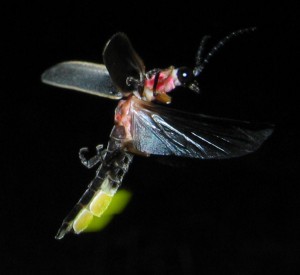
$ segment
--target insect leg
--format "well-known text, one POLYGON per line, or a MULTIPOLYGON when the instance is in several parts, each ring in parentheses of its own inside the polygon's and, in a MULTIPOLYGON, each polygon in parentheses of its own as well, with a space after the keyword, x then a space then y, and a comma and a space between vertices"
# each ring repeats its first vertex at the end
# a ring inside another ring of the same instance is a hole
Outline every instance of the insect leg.
POLYGON ((104 155, 106 152, 106 150, 103 150, 103 146, 102 144, 96 146, 96 150, 97 154, 89 159, 88 159, 83 155, 89 151, 90 150, 86 147, 82 148, 79 150, 79 157, 81 161, 82 164, 89 169, 93 167, 100 162, 103 162, 104 155))
POLYGON ((142 81, 130 76, 126 78, 126 82, 127 86, 132 87, 133 87, 137 90, 139 91, 141 87, 142 88, 143 87, 143 83, 142 81))

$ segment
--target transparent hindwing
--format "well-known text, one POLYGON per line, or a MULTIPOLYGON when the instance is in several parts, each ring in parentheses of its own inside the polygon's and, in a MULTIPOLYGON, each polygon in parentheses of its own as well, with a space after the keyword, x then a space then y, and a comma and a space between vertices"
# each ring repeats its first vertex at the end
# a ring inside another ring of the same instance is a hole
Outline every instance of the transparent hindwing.
POLYGON ((132 103, 132 128, 133 146, 139 151, 147 154, 162 155, 170 155, 206 159, 221 159, 241 156, 252 152, 258 149, 263 142, 269 137, 272 132, 272 125, 264 124, 255 124, 247 122, 196 114, 192 114, 179 111, 156 105, 133 98, 132 103))

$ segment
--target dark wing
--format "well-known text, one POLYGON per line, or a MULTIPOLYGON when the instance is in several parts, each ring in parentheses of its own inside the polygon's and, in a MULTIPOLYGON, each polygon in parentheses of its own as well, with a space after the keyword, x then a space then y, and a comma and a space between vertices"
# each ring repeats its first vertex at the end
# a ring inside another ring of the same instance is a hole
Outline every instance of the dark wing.
POLYGON ((98 96, 105 97, 113 99, 118 99, 122 98, 122 93, 117 90, 113 84, 108 72, 105 66, 101 64, 96 64, 87 62, 75 61, 67 61, 55 65, 47 70, 43 73, 41 78, 44 83, 63 88, 75 90, 86 93, 98 96))
POLYGON ((133 48, 127 36, 123 33, 117 33, 108 41, 103 51, 103 60, 106 67, 114 84, 123 92, 128 93, 132 92, 136 90, 136 86, 133 85, 129 86, 126 81, 127 77, 131 77, 142 83, 144 78, 145 67, 143 62, 133 48))
POLYGON ((172 155, 205 159, 221 159, 241 156, 252 152, 258 149, 263 142, 269 137, 273 130, 271 125, 261 124, 252 124, 248 122, 213 117, 202 115, 191 114, 158 106, 133 98, 132 101, 132 129, 133 145, 138 151, 149 154, 160 155, 172 155))

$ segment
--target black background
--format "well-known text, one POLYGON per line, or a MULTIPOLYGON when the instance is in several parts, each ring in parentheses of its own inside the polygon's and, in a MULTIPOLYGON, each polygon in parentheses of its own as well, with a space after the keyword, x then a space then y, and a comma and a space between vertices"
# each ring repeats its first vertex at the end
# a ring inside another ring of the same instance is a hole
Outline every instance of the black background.
POLYGON ((13 4, 2 7, 1 24, 1 152, 1 266, 2 274, 51 274, 64 272, 68 274, 277 274, 294 274, 299 257, 299 195, 296 191, 299 162, 296 110, 298 88, 294 80, 299 70, 294 68, 296 61, 296 19, 294 6, 248 2, 237 5, 230 3, 216 4, 188 2, 173 3, 147 2, 126 3, 95 1, 62 1, 58 3, 45 1, 38 4, 13 4), (206 34, 212 35, 212 44, 232 31, 256 25, 257 31, 232 40, 213 58, 199 79, 202 90, 200 97, 184 89, 173 93, 173 107, 188 111, 248 120, 273 122, 276 126, 274 134, 258 152, 242 158, 220 161, 208 161, 150 157, 146 158, 136 157, 122 185, 133 192, 133 198, 126 210, 101 232, 77 236, 69 235, 61 241, 54 240, 54 236, 63 218, 79 198, 94 175, 94 171, 86 170, 77 159, 78 149, 84 146, 92 148, 100 143, 106 144, 113 122, 113 113, 117 102, 43 85, 40 81, 40 74, 50 66, 65 60, 83 60, 102 63, 101 52, 107 40, 117 31, 125 31, 148 68, 186 65, 193 66, 196 51, 202 36, 206 34))

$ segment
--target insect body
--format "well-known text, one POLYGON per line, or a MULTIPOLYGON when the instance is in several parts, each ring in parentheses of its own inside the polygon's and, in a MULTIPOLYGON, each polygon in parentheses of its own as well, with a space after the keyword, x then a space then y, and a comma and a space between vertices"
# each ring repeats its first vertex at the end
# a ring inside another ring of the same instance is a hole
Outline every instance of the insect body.
POLYGON ((90 168, 100 163, 96 175, 79 201, 64 221, 56 236, 57 240, 63 238, 65 234, 71 231, 78 234, 86 229, 94 216, 99 217, 103 214, 120 185, 135 154, 146 156, 153 155, 169 155, 207 159, 219 159, 237 157, 253 152, 265 141, 272 132, 272 127, 264 124, 252 124, 248 122, 188 113, 170 109, 154 103, 157 102, 168 104, 172 101, 169 93, 178 86, 183 86, 198 93, 199 89, 196 79, 212 55, 226 42, 232 37, 253 29, 247 29, 232 33, 219 42, 204 58, 203 50, 207 37, 203 39, 196 56, 196 64, 193 70, 186 67, 176 68, 172 66, 166 69, 156 69, 146 72, 144 64, 133 48, 127 36, 122 33, 117 33, 109 40, 104 49, 103 54, 104 66, 87 62, 71 61, 60 63, 44 72, 42 76, 42 81, 48 84, 112 99, 121 99, 115 111, 115 121, 106 150, 97 145, 97 155, 87 160, 84 154, 88 149, 83 147, 79 152, 79 158, 86 167, 90 168))

